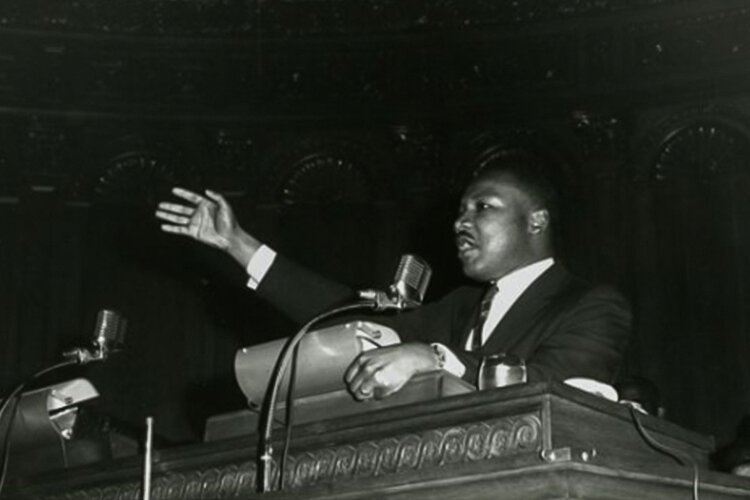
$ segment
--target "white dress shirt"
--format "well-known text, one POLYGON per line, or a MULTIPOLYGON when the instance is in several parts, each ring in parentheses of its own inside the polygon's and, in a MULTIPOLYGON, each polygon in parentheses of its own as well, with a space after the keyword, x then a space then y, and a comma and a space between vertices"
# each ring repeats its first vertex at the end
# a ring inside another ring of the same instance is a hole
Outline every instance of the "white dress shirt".
POLYGON ((274 261, 276 256, 276 252, 266 245, 261 245, 250 259, 246 268, 246 271, 249 277, 247 285, 251 290, 256 290, 270 268, 274 261))
MULTIPOLYGON (((496 287, 498 291, 493 298, 489 311, 481 332, 482 340, 480 344, 484 345, 493 331, 522 293, 542 274, 554 264, 554 258, 547 258, 513 271, 495 282, 496 287)), ((465 345, 465 350, 470 350, 473 343, 473 338, 478 333, 472 330, 465 345)))

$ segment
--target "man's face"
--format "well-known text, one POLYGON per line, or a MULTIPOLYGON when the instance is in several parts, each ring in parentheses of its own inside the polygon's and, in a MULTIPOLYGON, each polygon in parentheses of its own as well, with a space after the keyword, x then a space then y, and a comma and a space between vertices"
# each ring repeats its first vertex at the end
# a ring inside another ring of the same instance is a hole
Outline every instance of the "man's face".
POLYGON ((500 173, 489 173, 475 179, 467 188, 460 203, 459 214, 454 224, 458 254, 465 276, 478 281, 485 282, 498 279, 514 270, 537 260, 531 247, 532 231, 529 226, 529 218, 533 208, 533 201, 519 188, 511 175, 500 173))

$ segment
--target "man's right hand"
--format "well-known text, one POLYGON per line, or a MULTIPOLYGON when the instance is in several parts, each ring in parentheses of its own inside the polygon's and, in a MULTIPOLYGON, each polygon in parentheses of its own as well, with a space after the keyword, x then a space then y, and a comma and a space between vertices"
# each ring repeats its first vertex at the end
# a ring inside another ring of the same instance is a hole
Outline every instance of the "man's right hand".
POLYGON ((206 244, 227 252, 244 267, 260 245, 256 239, 244 232, 238 223, 231 207, 221 195, 210 190, 205 190, 205 196, 176 186, 171 193, 190 204, 163 202, 159 203, 156 213, 156 217, 167 222, 161 224, 161 229, 166 232, 188 236, 206 244))

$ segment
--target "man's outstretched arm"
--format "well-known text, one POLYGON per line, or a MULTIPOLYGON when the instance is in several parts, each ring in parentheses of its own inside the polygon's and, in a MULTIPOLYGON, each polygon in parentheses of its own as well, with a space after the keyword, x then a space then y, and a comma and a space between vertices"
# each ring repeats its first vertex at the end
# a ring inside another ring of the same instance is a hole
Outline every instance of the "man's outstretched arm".
POLYGON ((220 194, 207 189, 204 195, 177 187, 171 191, 182 202, 160 202, 155 215, 162 221, 161 229, 166 232, 189 237, 227 253, 254 278, 251 263, 254 257, 261 257, 260 249, 265 248, 265 257, 271 256, 270 262, 264 267, 261 279, 254 282, 252 287, 266 300, 298 324, 304 323, 317 314, 355 296, 352 289, 319 275, 276 254, 241 227, 229 203, 220 194))
MULTIPOLYGON (((172 192, 183 203, 163 202, 158 205, 156 217, 162 221, 161 229, 169 233, 186 236, 225 252, 246 269, 258 252, 264 245, 241 228, 231 207, 221 195, 209 190, 205 190, 205 196, 182 188, 174 188, 172 192)), ((328 279, 273 253, 273 261, 257 287, 257 293, 298 324, 304 323, 317 314, 356 297, 354 290, 328 279)), ((366 352, 355 359, 345 375, 345 382, 356 399, 369 399, 373 397, 384 397, 397 391, 416 373, 438 368, 439 362, 434 351, 429 345, 412 343, 366 352)))

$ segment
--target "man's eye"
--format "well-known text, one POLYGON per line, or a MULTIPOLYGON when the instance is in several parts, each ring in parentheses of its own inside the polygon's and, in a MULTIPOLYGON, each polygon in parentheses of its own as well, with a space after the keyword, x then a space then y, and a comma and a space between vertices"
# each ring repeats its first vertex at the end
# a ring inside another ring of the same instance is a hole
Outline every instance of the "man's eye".
POLYGON ((490 206, 488 203, 482 202, 478 202, 476 205, 476 210, 479 211, 483 211, 491 207, 490 206))

